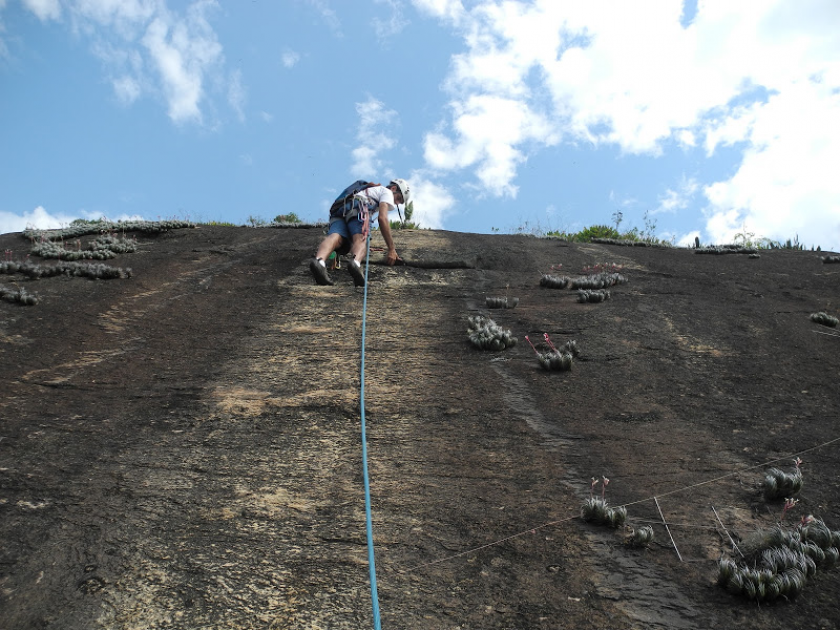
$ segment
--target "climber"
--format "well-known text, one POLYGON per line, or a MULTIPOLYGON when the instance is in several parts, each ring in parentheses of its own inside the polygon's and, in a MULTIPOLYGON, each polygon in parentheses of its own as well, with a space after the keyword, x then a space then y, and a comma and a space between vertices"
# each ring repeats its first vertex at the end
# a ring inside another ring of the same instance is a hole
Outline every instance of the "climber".
POLYGON ((347 267, 356 287, 364 286, 365 280, 361 266, 366 254, 366 240, 370 232, 370 221, 378 216, 379 227, 387 247, 386 262, 390 267, 401 260, 396 251, 388 219, 388 212, 398 204, 407 204, 410 199, 409 183, 402 179, 394 179, 386 186, 360 180, 352 184, 341 193, 330 208, 330 221, 327 235, 318 248, 314 258, 310 262, 310 270, 318 286, 335 284, 327 271, 326 262, 332 253, 346 254, 349 259, 347 267))

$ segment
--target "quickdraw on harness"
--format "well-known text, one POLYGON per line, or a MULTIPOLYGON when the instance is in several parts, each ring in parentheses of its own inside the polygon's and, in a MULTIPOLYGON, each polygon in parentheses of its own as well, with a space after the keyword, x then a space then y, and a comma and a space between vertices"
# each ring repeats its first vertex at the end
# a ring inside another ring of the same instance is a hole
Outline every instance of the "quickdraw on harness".
POLYGON ((370 233, 370 214, 368 208, 367 202, 362 200, 362 195, 368 199, 371 199, 364 190, 362 193, 358 193, 354 198, 354 205, 358 206, 358 220, 363 223, 362 235, 367 239, 370 233))
POLYGON ((327 265, 329 271, 333 271, 341 269, 340 260, 335 251, 333 251, 328 258, 327 265))

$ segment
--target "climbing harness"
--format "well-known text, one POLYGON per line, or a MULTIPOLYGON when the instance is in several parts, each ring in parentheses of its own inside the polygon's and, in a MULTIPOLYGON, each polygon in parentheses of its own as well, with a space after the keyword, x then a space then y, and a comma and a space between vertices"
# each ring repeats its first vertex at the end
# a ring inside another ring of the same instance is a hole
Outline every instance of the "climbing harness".
POLYGON ((365 280, 363 304, 361 348, 360 381, 361 436, 362 448, 362 459, 365 500, 366 527, 371 594, 373 612, 374 630, 381 630, 381 625, 376 577, 371 509, 370 484, 368 470, 365 406, 365 348, 367 301, 369 283, 368 279, 370 244, 370 236, 368 232, 366 245, 367 249, 365 261, 365 280))

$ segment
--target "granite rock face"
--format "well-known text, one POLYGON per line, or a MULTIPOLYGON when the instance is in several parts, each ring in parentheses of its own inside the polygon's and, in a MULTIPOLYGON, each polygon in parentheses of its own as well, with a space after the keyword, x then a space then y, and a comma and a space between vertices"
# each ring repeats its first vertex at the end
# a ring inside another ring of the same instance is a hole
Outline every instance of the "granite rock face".
MULTIPOLYGON (((742 256, 696 256, 691 250, 419 230, 394 233, 405 266, 383 266, 379 234, 372 241, 366 321, 365 399, 378 591, 383 627, 390 629, 718 628, 767 629, 837 625, 838 570, 821 572, 803 597, 757 608, 713 586, 720 558, 735 553, 711 506, 734 541, 779 520, 783 509, 762 496, 764 470, 802 456, 806 490, 785 517, 788 527, 809 513, 840 529, 837 405, 840 400, 840 337, 808 319, 817 310, 837 315, 840 275, 812 252, 764 251, 758 261, 742 256), (619 264, 627 282, 611 286, 609 301, 579 303, 576 289, 542 287, 540 271, 559 264, 570 275, 599 264, 619 264), (601 476, 611 479, 604 499, 627 510, 627 527, 652 527, 656 542, 637 549, 624 543, 628 531, 583 522, 580 508, 601 476), (521 343, 498 352, 475 349, 465 334, 469 316, 488 315, 486 296, 517 295, 517 308, 493 310, 491 317, 521 343), (572 371, 544 371, 523 337, 541 341, 545 332, 559 345, 573 338, 582 350, 572 371)), ((25 288, 38 302, 0 301, 0 629, 372 628, 360 442, 360 372, 363 293, 346 273, 335 273, 335 286, 315 286, 307 266, 323 230, 200 226, 136 234, 136 251, 120 253, 106 263, 132 272, 106 277, 0 274, 0 286, 25 288)), ((0 244, 13 260, 23 261, 31 245, 19 234, 4 234, 0 244)))

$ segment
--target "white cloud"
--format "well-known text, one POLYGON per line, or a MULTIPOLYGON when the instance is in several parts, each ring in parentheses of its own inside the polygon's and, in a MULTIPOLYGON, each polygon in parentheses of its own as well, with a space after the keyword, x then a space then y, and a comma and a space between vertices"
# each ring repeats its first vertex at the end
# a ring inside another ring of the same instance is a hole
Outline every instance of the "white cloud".
POLYGON ((654 214, 666 212, 673 213, 681 209, 687 208, 693 198, 701 187, 695 179, 683 176, 676 189, 670 188, 659 198, 659 205, 654 214))
POLYGON ((317 10, 329 27, 337 37, 342 37, 341 24, 336 11, 331 8, 326 0, 307 0, 308 4, 317 10))
POLYGON ((431 180, 422 171, 413 171, 408 178, 411 189, 414 211, 412 220, 423 228, 432 229, 438 229, 443 226, 445 215, 455 207, 455 198, 444 186, 431 180))
MULTIPOLYGON (((242 120, 245 90, 239 73, 235 72, 225 75, 223 49, 210 22, 211 15, 219 6, 218 0, 192 0, 182 12, 170 10, 165 0, 22 0, 25 6, 42 20, 60 20, 66 13, 71 28, 77 33, 90 39, 92 52, 102 60, 117 99, 127 106, 145 95, 160 95, 165 100, 169 116, 174 123, 202 123, 204 118, 202 110, 209 98, 208 91, 216 91, 227 99, 235 114, 242 120)), ((4 46, 0 40, 0 56, 4 46)))
POLYGON ((769 98, 767 103, 758 108, 749 132, 750 145, 739 168, 732 178, 708 185, 704 191, 709 203, 707 231, 716 242, 730 242, 736 233, 747 230, 759 236, 781 241, 798 237, 803 244, 840 249, 840 179, 836 175, 836 165, 840 163, 840 131, 836 123, 840 110, 840 94, 835 88, 812 81, 805 81, 769 98))
POLYGON ((185 51, 173 41, 174 37, 170 32, 170 27, 164 19, 157 18, 150 24, 142 41, 150 55, 162 79, 169 107, 169 116, 175 122, 183 122, 190 119, 200 121, 201 115, 198 103, 202 95, 201 76, 189 71, 187 61, 184 56, 185 51))
POLYGON ((399 34, 408 24, 408 20, 404 17, 401 3, 394 0, 375 0, 376 4, 386 5, 391 9, 390 14, 387 18, 377 18, 373 23, 373 28, 379 40, 387 40, 399 34))
POLYGON ((687 130, 682 130, 677 133, 677 139, 680 145, 687 148, 694 147, 697 143, 695 133, 691 131, 687 130))
POLYGON ((434 17, 448 21, 456 25, 466 16, 466 12, 460 0, 412 0, 412 3, 420 10, 434 17))
MULTIPOLYGON (((760 3, 704 0, 688 26, 681 24, 682 3, 653 0, 620 3, 604 0, 575 3, 540 0, 530 2, 483 0, 471 3, 468 10, 458 0, 412 0, 415 7, 449 25, 463 35, 464 51, 454 56, 444 88, 450 97, 450 116, 425 136, 426 164, 441 173, 470 170, 485 190, 496 195, 515 194, 517 171, 532 152, 561 141, 614 147, 624 153, 658 155, 676 143, 686 150, 703 146, 710 158, 723 145, 743 150, 743 161, 733 178, 706 186, 711 230, 723 234, 734 209, 759 230, 776 239, 816 229, 837 230, 838 193, 825 165, 840 163, 835 121, 840 117, 840 39, 835 35, 840 19, 840 4, 833 0, 770 0, 760 3)), ((680 207, 684 194, 677 190, 662 200, 661 210, 680 207)))
POLYGON ((58 20, 61 16, 61 6, 58 0, 22 0, 23 5, 37 16, 41 21, 54 20, 58 20))
POLYGON ((140 97, 141 89, 139 82, 131 76, 124 75, 111 81, 115 93, 120 101, 126 104, 131 104, 140 97))
POLYGON ((519 100, 489 95, 471 95, 466 100, 453 102, 455 142, 441 132, 430 132, 425 139, 425 159, 431 168, 441 170, 456 170, 474 166, 476 175, 485 189, 496 195, 516 196, 517 188, 513 183, 518 165, 526 160, 525 154, 518 147, 528 142, 549 144, 555 141, 551 127, 543 117, 530 110, 526 104, 519 100))
POLYGON ((703 124, 704 145, 707 156, 711 157, 719 146, 731 146, 748 140, 751 130, 755 123, 756 115, 761 103, 753 103, 748 106, 739 106, 727 109, 723 109, 708 117, 703 124))
POLYGON ((353 163, 351 170, 355 177, 371 177, 384 171, 385 163, 382 158, 382 154, 396 146, 396 127, 399 122, 397 112, 389 109, 380 101, 371 96, 367 101, 356 104, 356 110, 359 116, 359 126, 357 132, 357 147, 352 151, 353 163))
POLYGON ((165 0, 76 0, 70 3, 76 28, 91 33, 93 25, 116 31, 120 38, 128 40, 135 40, 156 14, 167 11, 165 0))
POLYGON ((207 12, 218 5, 214 0, 204 0, 194 3, 188 8, 186 18, 181 20, 173 20, 167 12, 155 18, 148 27, 142 41, 159 73, 168 104, 170 118, 177 123, 203 120, 199 104, 204 95, 203 81, 208 70, 222 60, 222 49, 207 19, 207 12))
POLYGON ((15 232, 21 232, 28 228, 41 229, 56 229, 67 226, 74 220, 80 218, 94 220, 102 217, 98 214, 82 211, 78 214, 68 215, 63 213, 51 214, 42 206, 38 206, 31 211, 20 214, 4 211, 0 211, 0 234, 15 232))
POLYGON ((294 51, 287 51, 282 54, 281 58, 283 65, 287 68, 291 68, 295 66, 300 60, 300 54, 294 51))

